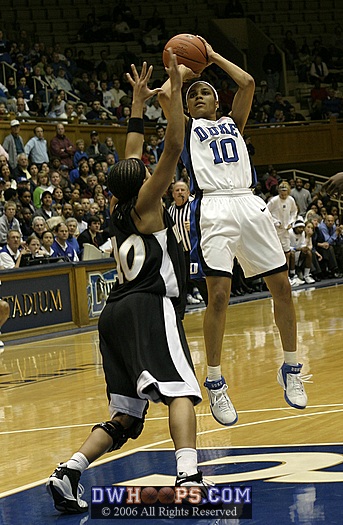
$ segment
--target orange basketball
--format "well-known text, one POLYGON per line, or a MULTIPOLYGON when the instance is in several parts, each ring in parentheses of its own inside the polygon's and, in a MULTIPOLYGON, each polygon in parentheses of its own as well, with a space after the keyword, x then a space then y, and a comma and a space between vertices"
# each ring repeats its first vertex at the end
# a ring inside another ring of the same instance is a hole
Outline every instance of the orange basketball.
POLYGON ((153 487, 145 487, 141 492, 141 501, 145 504, 155 504, 158 498, 158 491, 153 487))
POLYGON ((161 504, 170 504, 174 502, 175 497, 175 493, 173 488, 171 487, 163 487, 159 490, 158 494, 158 498, 161 504))
POLYGON ((165 45, 163 53, 163 62, 166 67, 168 67, 169 59, 169 55, 167 50, 170 46, 176 56, 178 64, 183 64, 195 73, 201 73, 206 66, 208 59, 205 45, 199 37, 189 34, 180 34, 171 38, 165 45))

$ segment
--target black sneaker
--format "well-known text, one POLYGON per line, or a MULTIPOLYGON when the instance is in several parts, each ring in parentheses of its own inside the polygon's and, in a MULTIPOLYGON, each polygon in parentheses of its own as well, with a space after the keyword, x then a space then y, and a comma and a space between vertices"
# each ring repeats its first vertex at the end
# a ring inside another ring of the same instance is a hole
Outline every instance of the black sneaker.
MULTIPOLYGON (((207 503, 209 486, 215 486, 211 481, 203 479, 203 475, 201 471, 198 471, 195 475, 188 476, 184 473, 179 473, 176 479, 175 486, 176 487, 182 486, 187 487, 191 487, 196 486, 200 487, 200 491, 202 499, 200 504, 203 505, 207 503)), ((188 498, 187 496, 183 499, 183 503, 189 504, 188 498)))
POLYGON ((68 468, 65 463, 61 463, 55 470, 49 478, 46 484, 47 491, 54 501, 55 508, 60 512, 71 514, 80 513, 88 512, 88 506, 87 502, 81 499, 83 492, 83 487, 79 483, 81 473, 76 470, 68 468))
POLYGON ((179 473, 176 479, 175 486, 205 486, 205 484, 203 480, 202 472, 198 471, 196 474, 189 476, 183 473, 179 473))

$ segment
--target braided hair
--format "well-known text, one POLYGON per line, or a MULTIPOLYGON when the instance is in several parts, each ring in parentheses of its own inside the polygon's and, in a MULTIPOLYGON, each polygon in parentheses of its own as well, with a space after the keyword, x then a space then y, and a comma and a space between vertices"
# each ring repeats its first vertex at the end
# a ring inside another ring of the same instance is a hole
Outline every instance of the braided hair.
POLYGON ((134 207, 137 200, 139 191, 146 177, 146 169, 144 164, 140 159, 134 158, 131 158, 120 161, 111 167, 108 177, 108 187, 110 191, 118 200, 117 205, 113 213, 113 220, 121 222, 125 219, 127 220, 131 211, 134 207))

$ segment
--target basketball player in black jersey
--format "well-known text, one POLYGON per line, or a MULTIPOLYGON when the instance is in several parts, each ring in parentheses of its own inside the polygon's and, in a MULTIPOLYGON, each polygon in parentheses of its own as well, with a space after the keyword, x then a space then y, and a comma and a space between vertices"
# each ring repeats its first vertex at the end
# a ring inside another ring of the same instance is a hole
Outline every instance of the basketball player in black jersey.
POLYGON ((127 75, 133 89, 132 115, 129 123, 125 154, 126 160, 120 161, 111 168, 108 180, 108 186, 116 201, 111 218, 112 240, 117 266, 118 280, 111 292, 99 321, 100 347, 107 386, 111 420, 95 425, 89 437, 71 459, 57 468, 47 481, 47 489, 54 500, 55 507, 59 512, 78 513, 87 511, 88 505, 78 494, 79 477, 89 464, 106 452, 119 449, 129 438, 136 439, 141 433, 149 400, 155 402, 161 401, 168 405, 170 433, 175 446, 177 466, 176 485, 202 485, 202 475, 197 468, 195 404, 201 402, 201 393, 194 372, 180 317, 177 312, 185 271, 181 244, 169 215, 162 205, 162 197, 172 181, 183 145, 184 129, 182 115, 181 78, 175 57, 170 51, 170 66, 168 70, 172 88, 173 114, 168 122, 164 149, 154 174, 150 175, 141 160, 144 135, 142 114, 144 102, 158 91, 147 88, 152 71, 144 62, 140 76, 132 65, 133 76, 127 75))

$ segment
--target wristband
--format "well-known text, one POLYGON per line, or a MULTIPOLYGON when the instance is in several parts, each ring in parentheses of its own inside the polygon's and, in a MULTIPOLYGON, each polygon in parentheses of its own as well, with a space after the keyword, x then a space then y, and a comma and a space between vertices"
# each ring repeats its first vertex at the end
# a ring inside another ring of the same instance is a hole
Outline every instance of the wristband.
POLYGON ((127 132, 128 133, 134 132, 137 133, 144 135, 144 122, 142 118, 135 117, 131 117, 129 120, 127 132))

